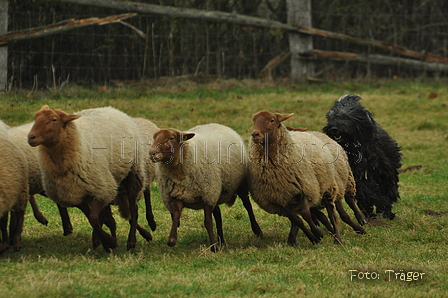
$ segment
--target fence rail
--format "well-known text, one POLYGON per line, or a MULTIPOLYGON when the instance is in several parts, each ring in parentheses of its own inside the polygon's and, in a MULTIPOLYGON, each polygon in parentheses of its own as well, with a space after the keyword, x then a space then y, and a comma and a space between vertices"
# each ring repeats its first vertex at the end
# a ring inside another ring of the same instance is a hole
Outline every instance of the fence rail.
POLYGON ((9 42, 8 73, 8 86, 25 87, 39 82, 40 87, 69 79, 74 82, 101 84, 116 80, 139 80, 178 75, 211 76, 242 78, 255 78, 268 72, 270 77, 289 77, 292 71, 289 62, 290 37, 291 33, 301 36, 312 35, 313 51, 301 52, 299 59, 313 59, 317 76, 324 77, 347 77, 372 75, 381 76, 409 76, 434 73, 445 75, 448 50, 448 23, 444 20, 448 8, 444 1, 435 0, 429 5, 424 1, 397 1, 389 4, 391 11, 377 5, 380 1, 360 1, 356 6, 349 1, 312 1, 312 27, 287 24, 285 0, 251 1, 252 7, 240 6, 248 1, 217 1, 213 4, 209 1, 194 1, 201 4, 198 10, 187 7, 192 1, 165 1, 172 7, 113 0, 68 0, 36 3, 30 0, 12 1, 9 8, 9 32, 58 23, 65 19, 102 18, 127 12, 138 12, 137 16, 122 22, 103 26, 87 27, 30 40, 9 42), (103 7, 99 8, 87 6, 92 4, 103 7), (341 60, 344 56, 353 58, 341 60), (407 12, 398 14, 393 11, 407 12), (232 7, 236 3, 241 5, 232 7))

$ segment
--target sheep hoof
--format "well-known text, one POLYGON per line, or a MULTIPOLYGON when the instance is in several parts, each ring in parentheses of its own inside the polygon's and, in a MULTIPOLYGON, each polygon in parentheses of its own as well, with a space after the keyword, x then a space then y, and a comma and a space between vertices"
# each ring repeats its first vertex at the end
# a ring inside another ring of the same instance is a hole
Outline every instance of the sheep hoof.
POLYGON ((127 251, 134 250, 136 246, 136 244, 127 244, 127 251))
POLYGON ((20 246, 16 247, 14 247, 14 252, 19 252, 20 251, 22 247, 20 246))
POLYGON ((150 232, 143 229, 138 229, 139 232, 142 237, 148 242, 152 241, 152 236, 150 232))
POLYGON ((64 230, 63 235, 63 236, 67 236, 73 233, 73 230, 64 230))
POLYGON ((155 231, 157 226, 156 222, 152 220, 150 220, 152 221, 148 220, 148 223, 152 231, 155 231))
POLYGON ((210 248, 211 252, 215 253, 219 251, 219 248, 218 243, 216 243, 212 245, 211 246, 210 248))
POLYGON ((167 243, 168 246, 172 247, 176 245, 176 240, 172 239, 170 239, 167 243))
POLYGON ((49 222, 48 221, 45 216, 44 217, 41 213, 40 215, 36 215, 35 217, 37 221, 43 225, 47 226, 49 222))
POLYGON ((360 229, 355 232, 358 234, 367 234, 367 232, 364 228, 360 227, 360 229))
POLYGON ((95 249, 101 245, 101 241, 99 240, 93 240, 92 243, 93 248, 95 249))
POLYGON ((360 225, 363 226, 367 224, 368 222, 365 220, 364 220, 360 222, 360 225))

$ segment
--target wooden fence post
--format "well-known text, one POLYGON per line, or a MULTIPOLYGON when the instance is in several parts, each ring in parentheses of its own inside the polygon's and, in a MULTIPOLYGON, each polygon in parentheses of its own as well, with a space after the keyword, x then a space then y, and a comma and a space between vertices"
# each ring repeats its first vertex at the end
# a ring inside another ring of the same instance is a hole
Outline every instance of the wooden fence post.
MULTIPOLYGON (((8 49, 7 45, 2 45, 4 46, 0 46, 0 92, 6 91, 7 85, 7 76, 8 54, 8 49)), ((8 33, 8 0, 0 0, 0 35, 8 33)))
MULTIPOLYGON (((309 76, 313 76, 315 71, 314 66, 314 62, 303 59, 300 59, 299 55, 313 50, 313 41, 311 35, 296 33, 292 32, 288 34, 289 38, 289 43, 291 55, 291 60, 290 64, 291 68, 291 80, 300 80, 309 76)), ((295 25, 308 27, 312 27, 311 0, 286 0, 287 6, 287 23, 290 25, 295 25)))

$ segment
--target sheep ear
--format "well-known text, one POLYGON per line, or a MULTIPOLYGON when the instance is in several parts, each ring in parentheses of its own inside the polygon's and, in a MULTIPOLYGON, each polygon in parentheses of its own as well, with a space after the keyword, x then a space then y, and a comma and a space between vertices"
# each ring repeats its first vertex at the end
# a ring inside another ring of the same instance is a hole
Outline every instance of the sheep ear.
POLYGON ((61 115, 61 119, 65 125, 66 123, 67 125, 67 123, 77 119, 81 117, 81 115, 69 115, 64 113, 61 115))
POLYGON ((186 134, 182 134, 182 141, 186 141, 194 137, 196 135, 193 133, 184 133, 186 134))
POLYGON ((282 122, 288 119, 294 115, 294 113, 288 114, 281 114, 275 113, 275 117, 276 116, 278 121, 281 122, 282 122))
POLYGON ((47 110, 51 110, 50 109, 48 105, 44 105, 44 107, 43 105, 39 111, 47 110))

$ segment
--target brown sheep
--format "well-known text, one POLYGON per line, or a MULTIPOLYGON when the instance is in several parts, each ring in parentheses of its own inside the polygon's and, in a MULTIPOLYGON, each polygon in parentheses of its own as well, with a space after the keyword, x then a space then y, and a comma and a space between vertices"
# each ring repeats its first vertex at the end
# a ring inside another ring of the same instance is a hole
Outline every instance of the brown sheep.
POLYGON ((254 199, 262 209, 270 213, 277 214, 288 217, 292 225, 288 240, 291 245, 295 245, 297 229, 301 228, 313 244, 317 243, 323 235, 322 231, 315 226, 314 218, 318 217, 334 235, 336 243, 340 243, 340 237, 337 219, 335 212, 339 207, 340 197, 344 196, 347 185, 347 177, 341 180, 337 169, 334 163, 334 157, 329 147, 320 138, 309 132, 290 131, 281 123, 294 114, 281 114, 266 112, 259 112, 253 116, 254 127, 250 144, 249 181, 250 191, 254 199), (328 222, 319 209, 322 205, 326 207, 332 226, 328 222), (297 214, 301 215, 310 226, 312 234, 305 226, 297 214))

